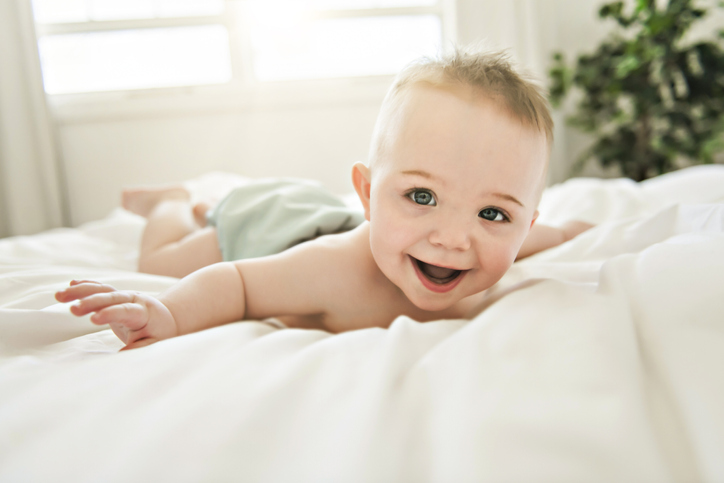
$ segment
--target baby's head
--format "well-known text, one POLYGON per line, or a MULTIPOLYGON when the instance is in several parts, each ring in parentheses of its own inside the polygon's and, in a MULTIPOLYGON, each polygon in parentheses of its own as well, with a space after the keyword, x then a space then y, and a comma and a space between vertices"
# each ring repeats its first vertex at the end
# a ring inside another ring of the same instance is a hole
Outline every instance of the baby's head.
POLYGON ((418 307, 428 310, 443 310, 465 298, 488 288, 498 281, 512 264, 537 215, 537 205, 545 183, 553 126, 544 92, 533 80, 515 70, 503 53, 457 51, 437 59, 425 59, 409 66, 399 74, 384 100, 372 143, 369 165, 357 164, 353 170, 353 180, 370 222, 370 242, 372 253, 379 268, 418 307))
POLYGON ((534 78, 524 72, 517 70, 505 52, 499 51, 468 51, 458 48, 450 54, 434 58, 422 58, 410 64, 397 75, 384 100, 371 143, 370 160, 371 165, 384 156, 384 148, 389 139, 386 135, 390 124, 400 107, 402 94, 411 87, 420 84, 449 90, 457 87, 473 96, 486 98, 525 126, 544 134, 550 148, 553 140, 553 125, 546 93, 534 78))

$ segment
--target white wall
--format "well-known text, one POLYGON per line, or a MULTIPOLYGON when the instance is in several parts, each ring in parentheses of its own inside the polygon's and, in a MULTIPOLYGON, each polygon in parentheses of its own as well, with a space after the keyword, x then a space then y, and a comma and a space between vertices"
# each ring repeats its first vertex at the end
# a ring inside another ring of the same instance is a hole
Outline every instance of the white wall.
POLYGON ((337 105, 296 108, 275 108, 149 118, 65 123, 59 131, 65 165, 73 225, 102 217, 118 204, 121 188, 128 185, 169 183, 182 181, 210 171, 228 171, 252 177, 275 176, 292 176, 318 179, 335 192, 344 193, 350 190, 351 167, 354 162, 366 160, 368 144, 378 109, 377 101, 355 105, 337 105))
MULTIPOLYGON (((324 102, 275 102, 271 103, 233 102, 197 113, 194 109, 178 110, 166 115, 164 109, 130 111, 119 119, 103 114, 100 107, 93 116, 76 115, 66 106, 58 107, 59 138, 66 175, 72 225, 103 217, 117 205, 122 186, 131 185, 176 182, 213 170, 225 170, 249 176, 304 176, 321 180, 333 191, 343 193, 351 190, 349 174, 352 162, 366 159, 367 149, 377 112, 389 79, 384 79, 367 88, 366 94, 347 101, 344 96, 318 97, 324 102)), ((458 0, 458 38, 463 44, 486 39, 499 46, 509 47, 518 59, 543 78, 553 50, 564 50, 572 60, 575 53, 592 49, 611 27, 595 18, 601 0, 458 0)), ((565 127, 562 113, 555 116, 558 125, 549 181, 557 182, 567 178, 571 162, 587 140, 565 127)), ((722 25, 721 17, 713 22, 722 25)))

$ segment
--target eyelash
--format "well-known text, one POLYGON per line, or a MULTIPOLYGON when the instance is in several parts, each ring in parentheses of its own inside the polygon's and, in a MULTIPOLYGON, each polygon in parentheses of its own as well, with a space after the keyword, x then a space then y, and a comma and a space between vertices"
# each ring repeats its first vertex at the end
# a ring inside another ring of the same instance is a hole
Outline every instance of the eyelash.
POLYGON ((437 202, 433 193, 429 189, 421 188, 413 188, 404 195, 412 201, 412 202, 421 206, 436 206, 437 202), (431 197, 431 200, 434 201, 434 204, 428 204, 418 203, 414 198, 415 193, 421 193, 428 193, 431 197))
MULTIPOLYGON (((421 188, 414 188, 405 193, 405 197, 409 199, 414 203, 421 206, 436 206, 437 202, 433 193, 429 189, 421 188), (414 198, 414 194, 420 192, 429 194, 434 204, 428 204, 418 203, 414 198)), ((486 220, 495 222, 500 223, 506 223, 510 222, 510 217, 503 210, 496 208, 490 207, 486 207, 479 211, 478 216, 486 220), (489 220, 481 216, 481 213, 486 210, 492 210, 497 212, 495 219, 498 214, 502 216, 504 220, 495 221, 497 220, 489 220)))
MULTIPOLYGON (((487 210, 492 210, 496 212, 503 217, 503 220, 498 221, 492 220, 487 220, 487 218, 484 218, 488 221, 492 221, 500 223, 505 223, 510 222, 510 219, 508 215, 503 211, 497 208, 488 207, 483 209, 478 213, 479 218, 483 218, 483 217, 479 215, 484 211, 487 210)), ((496 217, 497 219, 497 214, 496 217)))

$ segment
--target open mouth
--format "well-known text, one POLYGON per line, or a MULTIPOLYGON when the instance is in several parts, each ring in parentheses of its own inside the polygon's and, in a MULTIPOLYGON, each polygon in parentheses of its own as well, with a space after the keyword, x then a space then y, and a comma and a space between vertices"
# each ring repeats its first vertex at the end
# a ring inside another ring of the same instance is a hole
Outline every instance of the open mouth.
POLYGON ((462 277, 468 270, 460 270, 432 265, 410 256, 419 278, 428 289, 438 292, 445 292, 453 289, 462 278, 462 277))

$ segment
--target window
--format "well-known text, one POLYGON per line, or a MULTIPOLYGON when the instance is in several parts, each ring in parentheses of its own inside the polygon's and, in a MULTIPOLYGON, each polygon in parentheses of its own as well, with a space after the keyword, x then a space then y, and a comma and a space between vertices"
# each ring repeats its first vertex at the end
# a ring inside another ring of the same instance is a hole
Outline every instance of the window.
POLYGON ((252 42, 255 78, 262 81, 394 74, 406 63, 417 56, 434 53, 441 46, 442 30, 440 11, 422 6, 435 7, 435 0, 322 0, 310 1, 305 4, 271 0, 255 3, 250 16, 252 23, 249 30, 252 42))
POLYGON ((229 35, 224 23, 224 0, 33 0, 33 9, 39 35, 38 41, 45 91, 50 94, 136 89, 226 83, 232 79, 229 35))
POLYGON ((376 76, 393 74, 413 58, 435 52, 441 48, 443 38, 453 36, 444 26, 450 21, 449 0, 32 0, 45 89, 48 94, 64 94, 212 85, 239 87, 282 81, 376 76))

